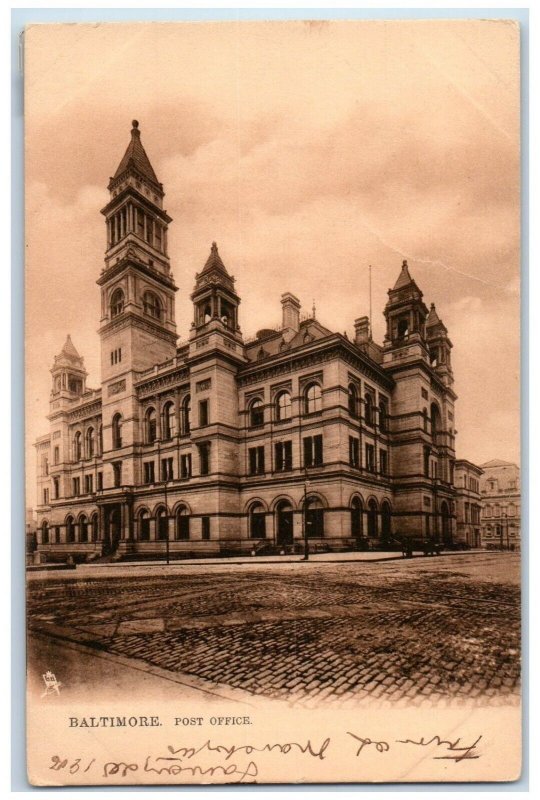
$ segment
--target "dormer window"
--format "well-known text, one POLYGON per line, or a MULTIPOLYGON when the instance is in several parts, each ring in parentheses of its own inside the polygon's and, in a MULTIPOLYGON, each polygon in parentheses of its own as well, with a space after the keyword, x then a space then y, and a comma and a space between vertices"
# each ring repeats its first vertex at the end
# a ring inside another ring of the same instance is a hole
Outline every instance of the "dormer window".
POLYGON ((143 309, 145 314, 159 320, 162 315, 162 309, 161 302, 157 296, 152 292, 148 291, 144 293, 143 300, 143 309))
POLYGON ((112 294, 110 304, 111 318, 114 318, 118 316, 123 313, 124 307, 124 293, 121 288, 117 288, 112 294))

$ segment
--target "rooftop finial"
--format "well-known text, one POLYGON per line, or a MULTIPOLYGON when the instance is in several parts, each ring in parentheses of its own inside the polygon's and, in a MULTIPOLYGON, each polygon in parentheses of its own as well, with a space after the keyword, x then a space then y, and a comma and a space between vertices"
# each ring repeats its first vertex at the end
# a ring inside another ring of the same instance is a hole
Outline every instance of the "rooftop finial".
POLYGON ((405 258, 402 263, 402 268, 407 268, 408 266, 407 260, 405 258))
POLYGON ((218 249, 217 247, 217 243, 214 241, 213 241, 211 246, 211 250, 213 253, 217 253, 218 249))
POLYGON ((139 124, 138 120, 134 119, 133 121, 132 119, 132 128, 131 132, 132 136, 140 136, 139 124))
POLYGON ((313 319, 316 319, 316 310, 315 299, 313 299, 312 314, 313 319))

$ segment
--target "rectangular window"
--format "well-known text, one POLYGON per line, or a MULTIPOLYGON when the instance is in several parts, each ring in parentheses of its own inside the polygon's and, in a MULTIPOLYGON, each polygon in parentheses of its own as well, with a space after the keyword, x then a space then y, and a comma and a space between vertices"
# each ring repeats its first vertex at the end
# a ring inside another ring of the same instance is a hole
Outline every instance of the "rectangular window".
POLYGON ((111 361, 111 365, 115 364, 114 363, 114 351, 111 351, 110 357, 111 361))
POLYGON ((155 482, 155 469, 153 461, 143 462, 144 474, 144 481, 147 485, 155 482))
POLYGON ((98 471, 97 476, 97 490, 102 492, 103 488, 103 473, 98 471))
POLYGON ((349 436, 349 462, 350 466, 355 468, 359 468, 360 464, 359 459, 359 438, 349 436))
POLYGON ((421 394, 423 399, 427 400, 428 398, 428 392, 425 388, 421 388, 421 394))
POLYGON ((80 495, 80 477, 76 477, 72 479, 72 492, 73 496, 77 496, 80 495))
POLYGON ((149 217, 147 215, 146 224, 146 239, 148 243, 152 244, 153 242, 153 220, 149 217))
POLYGON ((89 474, 85 475, 85 493, 90 495, 93 491, 93 476, 92 474, 89 474))
POLYGON ((137 215, 137 233, 142 239, 144 236, 144 215, 141 209, 137 209, 136 213, 137 215))
POLYGON ((122 485, 122 462, 114 462, 113 465, 113 477, 114 487, 117 488, 122 485))
POLYGON ((204 516, 201 518, 202 536, 202 540, 210 540, 210 516, 204 516))
POLYGON ((375 449, 373 444, 365 444, 365 461, 366 469, 370 472, 375 472, 375 449))
POLYGON ((276 442, 275 445, 275 471, 287 471, 292 469, 292 441, 276 442))
POLYGON ((199 426, 202 427, 209 425, 209 419, 208 400, 204 400, 199 402, 199 426))
POLYGON ((157 222, 155 225, 155 244, 156 248, 160 251, 162 250, 162 231, 161 227, 157 222))
POLYGON ((210 446, 207 442, 199 445, 199 457, 200 475, 208 475, 210 470, 210 460, 209 456, 210 446))
POLYGON ((53 480, 54 494, 54 499, 58 499, 60 495, 59 484, 59 478, 54 478, 53 480))
POLYGON ((46 487, 43 491, 43 502, 46 506, 49 502, 49 489, 47 488, 46 487))
POLYGON ((388 474, 388 453, 384 450, 380 450, 379 455, 379 460, 380 472, 383 476, 388 474))
POLYGON ((304 445, 304 467, 310 467, 321 466, 323 462, 323 438, 321 434, 310 437, 305 437, 303 441, 304 445))
POLYGON ((265 453, 264 446, 257 446, 259 447, 249 448, 249 475, 262 474, 265 472, 265 453))
POLYGON ((192 471, 192 458, 191 453, 181 455, 181 478, 187 478, 191 477, 192 471))
POLYGON ((161 460, 161 480, 166 481, 173 480, 173 457, 169 457, 161 460))
POLYGON ((56 446, 54 448, 54 464, 57 465, 59 464, 59 448, 60 447, 56 446))
POLYGON ((430 448, 427 446, 425 446, 423 451, 424 467, 424 476, 429 478, 430 474, 430 448))

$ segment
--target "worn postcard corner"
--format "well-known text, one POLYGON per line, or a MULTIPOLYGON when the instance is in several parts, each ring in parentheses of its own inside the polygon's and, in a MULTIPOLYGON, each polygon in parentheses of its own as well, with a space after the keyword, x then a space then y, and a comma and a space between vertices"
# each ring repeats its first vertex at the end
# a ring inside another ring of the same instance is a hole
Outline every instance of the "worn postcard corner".
POLYGON ((515 25, 463 20, 189 23, 28 26, 24 42, 25 84, 27 753, 29 781, 36 786, 516 781, 521 773, 520 594, 520 172, 519 43, 515 25))

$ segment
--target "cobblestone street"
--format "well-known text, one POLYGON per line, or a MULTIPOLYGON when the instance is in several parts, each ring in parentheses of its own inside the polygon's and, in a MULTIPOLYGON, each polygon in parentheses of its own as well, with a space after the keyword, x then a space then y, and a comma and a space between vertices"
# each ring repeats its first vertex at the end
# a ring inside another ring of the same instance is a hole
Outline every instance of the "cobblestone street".
POLYGON ((29 622, 41 634, 63 638, 114 655, 137 659, 150 665, 256 695, 291 701, 306 707, 332 702, 346 707, 365 703, 411 705, 518 702, 520 667, 519 556, 506 553, 484 553, 370 563, 257 564, 206 566, 110 568, 35 576, 28 583, 29 622))

